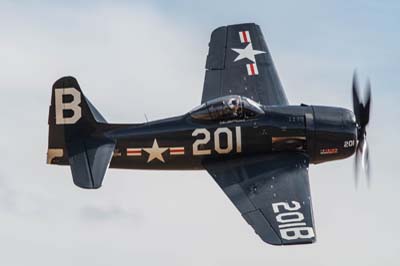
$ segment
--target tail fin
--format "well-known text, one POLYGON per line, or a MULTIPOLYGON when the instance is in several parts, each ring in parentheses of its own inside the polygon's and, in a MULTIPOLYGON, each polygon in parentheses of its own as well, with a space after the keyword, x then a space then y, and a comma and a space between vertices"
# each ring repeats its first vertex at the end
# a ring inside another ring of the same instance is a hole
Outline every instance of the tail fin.
POLYGON ((76 79, 72 77, 62 77, 53 84, 51 102, 48 121, 49 127, 49 136, 47 160, 47 164, 70 165, 74 183, 78 186, 84 188, 99 188, 112 157, 115 146, 115 141, 105 138, 98 129, 100 124, 107 123, 105 119, 83 94, 76 79))

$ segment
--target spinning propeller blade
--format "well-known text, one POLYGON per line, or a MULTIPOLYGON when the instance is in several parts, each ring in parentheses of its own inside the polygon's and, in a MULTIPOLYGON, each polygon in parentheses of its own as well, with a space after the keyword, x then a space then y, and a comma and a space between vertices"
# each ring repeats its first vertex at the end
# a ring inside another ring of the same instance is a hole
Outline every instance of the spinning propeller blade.
POLYGON ((353 78, 352 90, 353 100, 353 111, 355 115, 356 119, 357 127, 357 138, 358 138, 355 157, 355 163, 354 167, 355 171, 355 183, 357 187, 358 181, 358 169, 360 160, 363 169, 366 176, 368 187, 370 184, 370 179, 371 181, 370 172, 369 151, 368 144, 366 138, 366 128, 369 122, 371 99, 371 88, 370 81, 368 80, 365 94, 364 99, 361 99, 359 89, 358 79, 356 73, 354 73, 353 78))

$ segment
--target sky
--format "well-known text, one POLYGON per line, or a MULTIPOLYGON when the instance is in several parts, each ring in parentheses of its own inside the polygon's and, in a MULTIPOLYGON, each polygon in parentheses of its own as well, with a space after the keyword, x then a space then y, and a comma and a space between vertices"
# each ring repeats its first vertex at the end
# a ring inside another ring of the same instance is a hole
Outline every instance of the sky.
POLYGON ((399 131, 400 37, 398 27, 400 23, 400 3, 396 1, 267 1, 194 1, 85 1, 0 1, 0 118, 3 126, 0 141, 0 237, 0 265, 241 265, 383 265, 399 265, 400 253, 398 222, 400 218, 398 211, 400 179, 396 170, 399 159, 399 131), (68 167, 46 165, 47 137, 47 120, 52 83, 61 76, 72 75, 76 77, 86 95, 109 122, 143 122, 146 116, 151 120, 185 113, 200 103, 210 31, 220 26, 255 21, 262 28, 290 103, 296 105, 302 103, 343 107, 351 109, 351 82, 353 70, 357 69, 362 85, 369 76, 372 84, 373 106, 368 134, 372 166, 372 184, 369 190, 363 179, 355 189, 353 177, 353 158, 310 167, 310 178, 318 243, 305 246, 275 247, 263 243, 205 171, 146 171, 108 170, 102 189, 91 191, 80 189, 73 185, 68 167))

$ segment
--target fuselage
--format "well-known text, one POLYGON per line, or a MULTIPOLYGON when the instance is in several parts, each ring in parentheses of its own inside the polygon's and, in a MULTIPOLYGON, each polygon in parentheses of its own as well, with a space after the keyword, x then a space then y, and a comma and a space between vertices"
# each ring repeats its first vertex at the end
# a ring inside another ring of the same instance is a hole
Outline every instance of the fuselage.
POLYGON ((318 163, 350 157, 354 152, 357 138, 354 117, 351 111, 342 108, 313 106, 262 106, 264 113, 251 118, 233 119, 218 121, 197 119, 190 113, 181 116, 135 125, 109 125, 114 129, 103 132, 105 136, 116 141, 116 148, 110 164, 111 168, 135 169, 192 170, 203 169, 203 160, 215 160, 249 155, 254 154, 288 152, 303 152, 308 154, 312 163, 318 163))

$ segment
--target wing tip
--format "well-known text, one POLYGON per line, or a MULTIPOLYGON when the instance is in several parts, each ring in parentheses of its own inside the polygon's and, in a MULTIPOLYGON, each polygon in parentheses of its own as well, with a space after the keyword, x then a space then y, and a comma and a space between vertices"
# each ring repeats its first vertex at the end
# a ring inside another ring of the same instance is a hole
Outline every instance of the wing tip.
POLYGON ((231 24, 218 27, 213 30, 211 34, 214 34, 214 32, 218 32, 219 31, 227 29, 225 28, 238 27, 246 27, 253 26, 258 27, 260 26, 256 23, 252 22, 247 22, 245 23, 231 24))

